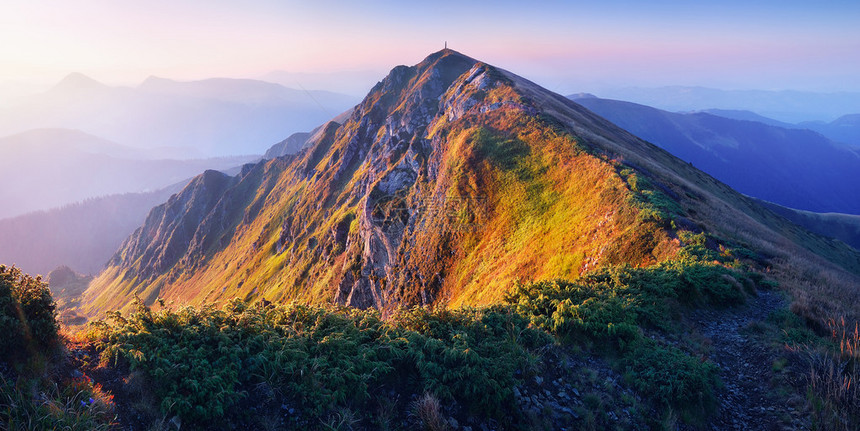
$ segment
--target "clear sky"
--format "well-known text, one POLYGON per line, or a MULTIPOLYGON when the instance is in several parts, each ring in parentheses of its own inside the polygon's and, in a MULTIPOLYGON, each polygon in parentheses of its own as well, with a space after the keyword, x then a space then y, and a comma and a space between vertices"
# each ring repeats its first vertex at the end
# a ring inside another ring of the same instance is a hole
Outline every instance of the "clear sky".
POLYGON ((407 1, 249 0, 4 0, 0 6, 0 82, 55 82, 74 70, 111 84, 136 84, 151 75, 180 79, 215 77, 258 77, 276 69, 293 72, 374 71, 383 74, 398 64, 414 64, 447 42, 450 48, 532 79, 555 91, 567 93, 607 86, 697 85, 729 89, 789 89, 825 91, 860 90, 860 1, 772 1, 726 0, 709 2, 656 0, 552 1, 502 1, 438 0, 417 5, 407 1))

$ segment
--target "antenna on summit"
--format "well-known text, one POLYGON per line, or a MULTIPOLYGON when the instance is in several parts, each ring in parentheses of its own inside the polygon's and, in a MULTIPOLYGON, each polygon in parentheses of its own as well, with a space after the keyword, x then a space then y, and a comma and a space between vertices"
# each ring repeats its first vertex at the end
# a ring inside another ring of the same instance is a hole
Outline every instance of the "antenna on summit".
POLYGON ((447 41, 445 41, 444 44, 444 48, 447 49, 447 41))

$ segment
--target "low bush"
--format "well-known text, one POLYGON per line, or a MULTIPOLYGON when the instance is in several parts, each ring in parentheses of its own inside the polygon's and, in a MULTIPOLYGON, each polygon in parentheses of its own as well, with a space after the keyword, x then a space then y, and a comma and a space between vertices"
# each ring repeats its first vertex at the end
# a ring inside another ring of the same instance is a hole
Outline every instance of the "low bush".
POLYGON ((681 258, 645 268, 624 266, 604 268, 573 281, 559 280, 516 285, 506 297, 506 302, 512 305, 517 313, 527 316, 533 324, 554 334, 569 342, 588 346, 620 359, 619 365, 633 387, 659 405, 677 409, 690 417, 701 416, 711 411, 716 402, 713 390, 720 385, 715 364, 699 359, 675 347, 663 345, 643 335, 649 330, 665 333, 676 333, 677 319, 686 306, 714 306, 721 307, 743 303, 746 297, 742 283, 755 283, 738 272, 714 262, 708 262, 688 255, 681 258))
POLYGON ((56 344, 58 325, 56 319, 56 307, 47 284, 41 281, 41 277, 34 278, 21 272, 18 268, 0 265, 0 335, 0 362, 18 362, 31 359, 35 356, 40 355, 56 344))
POLYGON ((514 306, 517 312, 530 318, 535 325, 553 333, 576 340, 628 342, 639 336, 641 326, 666 330, 679 310, 674 304, 727 306, 743 303, 746 297, 740 281, 745 278, 738 273, 720 265, 691 259, 668 261, 648 268, 635 268, 627 266, 607 267, 573 281, 559 280, 516 285, 506 296, 506 302, 514 306))
POLYGON ((226 420, 243 421, 236 407, 254 387, 264 384, 287 396, 289 403, 298 406, 306 416, 322 420, 345 406, 354 411, 371 411, 375 395, 398 389, 431 393, 443 401, 454 401, 474 413, 503 419, 515 406, 512 389, 536 361, 535 350, 552 342, 545 332, 529 328, 529 320, 504 308, 431 311, 419 308, 399 311, 384 322, 376 310, 328 309, 300 306, 248 306, 236 300, 219 310, 212 307, 152 310, 139 303, 136 311, 127 317, 114 313, 106 320, 91 323, 87 337, 103 349, 103 360, 119 361, 159 382, 154 388, 164 414, 177 415, 184 421, 205 427, 226 420))
POLYGON ((677 348, 669 346, 662 346, 651 340, 641 340, 623 358, 627 381, 637 390, 646 394, 661 404, 680 408, 688 412, 710 412, 716 405, 714 390, 718 385, 718 368, 715 364, 698 359, 677 348))
POLYGON ((63 377, 61 366, 65 359, 59 346, 58 325, 56 319, 55 304, 48 286, 39 277, 33 278, 14 267, 0 266, 0 429, 16 430, 20 429, 109 430, 113 418, 111 398, 85 377, 74 379, 63 377))

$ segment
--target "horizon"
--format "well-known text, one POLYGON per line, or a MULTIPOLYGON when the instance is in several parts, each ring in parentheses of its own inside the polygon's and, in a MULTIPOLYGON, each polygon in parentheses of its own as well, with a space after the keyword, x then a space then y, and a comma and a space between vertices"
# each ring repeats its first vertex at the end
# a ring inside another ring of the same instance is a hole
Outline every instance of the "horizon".
MULTIPOLYGON (((560 94, 598 91, 603 88, 685 86, 737 90, 829 92, 860 92, 860 58, 853 54, 860 46, 860 33, 853 29, 860 16, 860 5, 839 0, 813 5, 802 2, 768 2, 752 5, 734 1, 717 5, 664 1, 645 5, 621 0, 599 5, 574 5, 551 1, 525 7, 513 2, 494 3, 446 1, 429 6, 376 1, 367 5, 305 4, 258 1, 238 6, 228 2, 150 3, 87 1, 73 5, 53 4, 44 1, 2 6, 0 38, 9 41, 1 49, 0 84, 23 91, 44 91, 71 73, 80 73, 111 86, 136 86, 151 75, 184 82, 219 77, 276 81, 264 78, 282 71, 307 80, 296 84, 309 90, 331 90, 312 86, 316 75, 381 79, 394 65, 413 64, 447 44, 452 49, 520 75, 560 94)), ((344 82, 354 96, 363 95, 357 89, 375 82, 344 82)))

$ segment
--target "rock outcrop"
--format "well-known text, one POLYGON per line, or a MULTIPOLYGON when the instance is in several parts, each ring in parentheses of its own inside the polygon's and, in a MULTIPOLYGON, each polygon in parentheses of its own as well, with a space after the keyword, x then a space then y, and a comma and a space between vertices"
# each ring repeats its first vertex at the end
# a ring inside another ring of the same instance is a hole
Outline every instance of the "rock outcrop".
POLYGON ((150 214, 146 222, 127 242, 87 292, 87 312, 124 307, 134 293, 151 302, 160 297, 191 303, 243 299, 385 308, 413 304, 484 304, 498 302, 515 280, 567 278, 606 264, 646 265, 672 257, 680 246, 675 229, 720 231, 728 238, 742 239, 726 220, 745 220, 751 232, 767 224, 783 223, 747 199, 662 150, 627 133, 579 105, 515 75, 450 50, 442 50, 413 67, 396 66, 346 117, 317 128, 299 153, 247 166, 234 178, 208 171, 150 214), (680 224, 669 224, 666 213, 670 211, 680 224))

